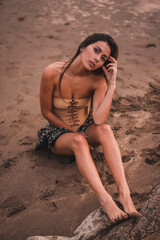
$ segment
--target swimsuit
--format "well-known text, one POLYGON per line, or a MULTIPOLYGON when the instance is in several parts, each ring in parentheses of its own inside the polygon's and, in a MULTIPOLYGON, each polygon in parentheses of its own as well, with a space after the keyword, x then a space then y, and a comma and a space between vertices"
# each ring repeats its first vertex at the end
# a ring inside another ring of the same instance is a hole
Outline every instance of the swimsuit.
POLYGON ((53 111, 59 118, 72 127, 74 131, 78 131, 77 130, 84 122, 88 116, 90 110, 91 102, 91 97, 85 98, 83 98, 76 100, 73 98, 72 100, 64 99, 57 97, 53 97, 53 111))
POLYGON ((88 126, 94 123, 92 115, 91 106, 91 97, 86 98, 76 99, 72 98, 72 100, 60 98, 58 97, 53 97, 53 113, 66 123, 72 127, 74 131, 68 129, 66 128, 59 127, 55 127, 54 125, 49 122, 45 128, 41 128, 38 132, 38 136, 39 140, 37 144, 36 145, 36 150, 38 150, 42 147, 44 146, 48 147, 49 154, 48 157, 50 157, 51 149, 55 142, 62 134, 67 133, 72 133, 75 131, 78 132, 84 132, 88 126))

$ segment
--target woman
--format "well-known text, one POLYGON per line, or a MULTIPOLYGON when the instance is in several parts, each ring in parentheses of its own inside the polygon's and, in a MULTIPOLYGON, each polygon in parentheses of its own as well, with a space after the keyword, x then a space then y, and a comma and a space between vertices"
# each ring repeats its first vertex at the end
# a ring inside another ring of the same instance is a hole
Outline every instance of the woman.
POLYGON ((140 216, 135 207, 130 196, 130 191, 126 181, 124 170, 119 149, 110 126, 105 123, 110 110, 113 96, 116 86, 118 48, 111 35, 96 33, 87 37, 80 45, 76 53, 70 61, 66 62, 63 61, 54 63, 45 68, 42 77, 40 91, 40 102, 42 114, 49 122, 46 128, 41 129, 38 134, 39 136, 39 142, 36 147, 38 149, 43 145, 48 145, 48 149, 56 154, 75 155, 76 160, 79 170, 89 183, 95 192, 102 206, 112 222, 116 222, 129 216, 140 216), (105 189, 101 181, 90 153, 90 147, 95 147, 99 145, 102 145, 105 159, 109 167, 117 185, 118 191, 118 200, 123 207, 124 211, 120 210, 111 197, 105 189), (108 63, 106 67, 103 64, 108 63))

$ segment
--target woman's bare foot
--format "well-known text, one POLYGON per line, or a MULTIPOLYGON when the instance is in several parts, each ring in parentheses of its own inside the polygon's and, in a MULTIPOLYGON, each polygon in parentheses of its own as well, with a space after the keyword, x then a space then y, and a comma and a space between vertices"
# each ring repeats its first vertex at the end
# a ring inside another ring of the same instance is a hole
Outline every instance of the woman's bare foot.
POLYGON ((115 223, 122 220, 123 219, 127 219, 128 217, 128 215, 126 213, 119 209, 115 202, 113 200, 111 196, 109 195, 102 201, 100 201, 103 208, 104 208, 105 214, 106 212, 109 218, 112 223, 115 223))
POLYGON ((131 217, 140 217, 141 215, 136 209, 132 200, 130 194, 126 193, 128 194, 124 193, 126 194, 119 194, 118 198, 117 199, 118 202, 122 205, 125 212, 131 217))

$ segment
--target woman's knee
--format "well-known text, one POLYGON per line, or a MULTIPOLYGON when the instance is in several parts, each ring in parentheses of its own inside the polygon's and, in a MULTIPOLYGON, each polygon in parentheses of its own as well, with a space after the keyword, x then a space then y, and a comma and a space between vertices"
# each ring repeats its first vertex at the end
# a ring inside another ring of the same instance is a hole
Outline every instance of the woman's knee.
POLYGON ((82 134, 76 133, 73 137, 72 142, 72 146, 73 150, 78 150, 76 149, 81 150, 79 149, 83 150, 81 149, 88 147, 88 144, 85 138, 82 134))
POLYGON ((107 137, 108 135, 109 137, 113 136, 113 133, 111 128, 110 125, 106 124, 102 124, 98 126, 97 127, 97 133, 99 138, 103 137, 103 136, 107 137))

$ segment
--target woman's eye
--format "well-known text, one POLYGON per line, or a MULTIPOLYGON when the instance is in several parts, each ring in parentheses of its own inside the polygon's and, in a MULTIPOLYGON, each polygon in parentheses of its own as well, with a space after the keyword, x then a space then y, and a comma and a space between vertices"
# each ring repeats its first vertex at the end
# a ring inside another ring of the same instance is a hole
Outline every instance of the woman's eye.
POLYGON ((106 58, 105 57, 100 58, 103 59, 101 60, 105 62, 106 60, 106 58))
POLYGON ((97 54, 98 53, 98 49, 96 48, 94 48, 94 50, 97 54))

